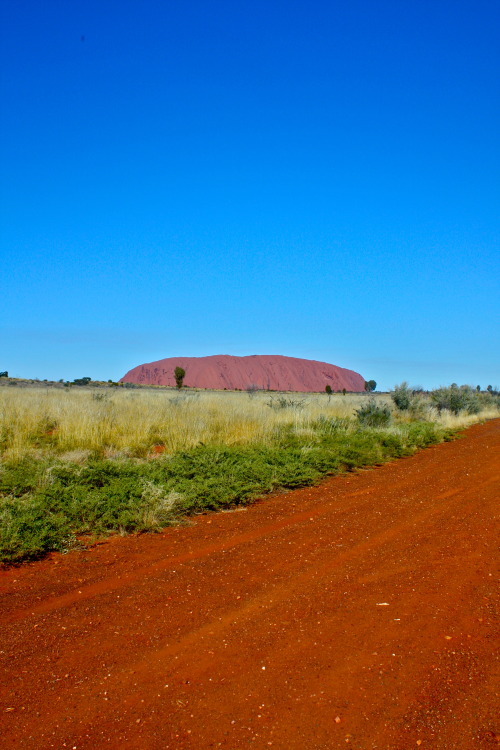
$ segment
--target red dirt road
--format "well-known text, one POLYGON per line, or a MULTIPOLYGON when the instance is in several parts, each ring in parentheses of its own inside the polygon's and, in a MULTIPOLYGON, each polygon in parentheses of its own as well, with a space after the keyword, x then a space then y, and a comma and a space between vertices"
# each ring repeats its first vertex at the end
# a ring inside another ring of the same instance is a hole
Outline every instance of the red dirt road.
POLYGON ((0 716, 2 748, 102 748, 203 750, 207 748, 297 750, 446 748, 457 750, 500 747, 497 570, 498 525, 495 519, 500 487, 500 419, 468 429, 464 437, 375 469, 333 478, 318 486, 267 499, 243 511, 199 516, 192 526, 169 530, 162 534, 118 539, 2 573, 0 716))

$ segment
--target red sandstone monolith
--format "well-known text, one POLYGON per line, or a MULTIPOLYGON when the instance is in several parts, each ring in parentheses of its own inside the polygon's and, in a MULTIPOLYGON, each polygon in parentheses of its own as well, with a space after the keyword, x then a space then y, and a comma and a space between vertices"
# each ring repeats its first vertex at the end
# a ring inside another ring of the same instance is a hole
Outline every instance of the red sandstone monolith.
POLYGON ((354 371, 323 362, 278 355, 256 355, 248 356, 214 355, 205 357, 173 357, 137 366, 126 373, 120 381, 139 384, 175 386, 174 369, 179 366, 185 370, 184 386, 211 389, 243 390, 253 388, 268 390, 307 392, 324 392, 326 385, 330 385, 333 391, 364 391, 364 378, 354 371))

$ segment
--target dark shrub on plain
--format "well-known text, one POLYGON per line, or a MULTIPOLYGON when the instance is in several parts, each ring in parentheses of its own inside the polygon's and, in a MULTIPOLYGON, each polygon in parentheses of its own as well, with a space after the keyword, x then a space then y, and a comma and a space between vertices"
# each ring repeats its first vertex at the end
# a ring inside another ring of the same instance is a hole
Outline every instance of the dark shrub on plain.
POLYGON ((435 405, 439 412, 443 410, 447 410, 456 415, 465 410, 468 414, 477 414, 481 409, 481 404, 480 395, 468 386, 464 386, 458 387, 455 383, 448 387, 443 387, 432 391, 430 396, 431 402, 435 405))
POLYGON ((412 406, 413 402, 413 396, 412 392, 409 387, 407 382, 403 381, 400 385, 395 386, 394 390, 391 393, 391 397, 394 403, 399 410, 403 411, 410 410, 412 406))
POLYGON ((379 406, 373 399, 356 411, 357 418, 360 425, 371 427, 383 427, 388 425, 391 420, 391 412, 389 406, 379 406))

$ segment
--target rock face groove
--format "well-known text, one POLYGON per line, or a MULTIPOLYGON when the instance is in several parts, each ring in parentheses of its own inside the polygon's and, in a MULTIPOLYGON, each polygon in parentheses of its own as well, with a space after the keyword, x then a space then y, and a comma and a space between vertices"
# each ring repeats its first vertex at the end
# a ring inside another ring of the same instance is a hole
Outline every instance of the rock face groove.
POLYGON ((216 355, 204 357, 173 357, 137 366, 126 373, 120 381, 141 384, 175 386, 174 369, 179 366, 185 370, 184 386, 212 389, 246 389, 254 386, 259 389, 306 392, 322 392, 328 384, 334 392, 344 390, 354 392, 364 391, 364 378, 354 371, 323 362, 277 355, 257 355, 247 356, 216 355))

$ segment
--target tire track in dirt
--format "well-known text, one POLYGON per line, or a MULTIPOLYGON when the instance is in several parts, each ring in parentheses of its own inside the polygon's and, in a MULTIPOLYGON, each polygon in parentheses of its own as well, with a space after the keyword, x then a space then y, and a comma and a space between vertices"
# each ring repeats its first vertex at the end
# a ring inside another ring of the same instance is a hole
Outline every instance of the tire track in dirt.
MULTIPOLYGON (((273 617, 272 609, 280 605, 282 601, 293 599, 295 591, 290 590, 281 592, 285 595, 278 599, 274 591, 269 592, 264 601, 250 602, 242 612, 231 611, 224 620, 215 624, 210 624, 201 632, 194 633, 172 648, 148 654, 147 659, 141 663, 132 663, 127 665, 127 674, 114 675, 110 683, 113 689, 126 696, 125 703, 128 711, 138 711, 145 694, 162 688, 164 668, 164 661, 178 656, 179 660, 175 667, 168 670, 168 679, 176 681, 181 685, 186 682, 185 677, 189 677, 189 684, 198 681, 207 671, 213 669, 213 656, 209 663, 203 660, 194 666, 191 662, 193 653, 200 653, 200 641, 208 639, 212 645, 220 641, 228 629, 239 624, 238 619, 251 619, 258 630, 262 629, 260 619, 273 617), (152 665, 157 676, 156 680, 151 680, 150 673, 152 665), (265 612, 261 612, 259 604, 265 605, 265 612)), ((346 675, 353 669, 353 660, 330 676, 330 683, 346 679, 346 675)), ((303 652, 306 656, 310 646, 309 642, 295 647, 288 657, 288 661, 301 660, 303 652)), ((99 705, 102 701, 97 700, 92 704, 86 704, 83 715, 89 711, 95 716, 99 716, 99 705)), ((371 546, 368 541, 365 546, 373 548, 390 540, 394 536, 389 534, 387 538, 377 538, 371 546)), ((72 725, 65 728, 74 730, 82 717, 75 714, 72 718, 72 725)), ((238 647, 231 654, 231 662, 238 663, 238 647)), ((356 550, 352 550, 353 554, 342 554, 343 560, 355 556, 356 550)), ((408 705, 400 698, 398 706, 407 709, 408 705)), ((319 580, 329 570, 318 571, 319 580)), ((300 581, 294 583, 297 590, 301 590, 300 581)), ((379 698, 382 704, 385 700, 385 692, 379 698)), ((364 634, 365 640, 371 634, 367 630, 364 634)), ((285 664, 283 671, 287 671, 289 665, 285 664)), ((100 721, 105 721, 102 711, 100 721)), ((325 681, 323 687, 328 686, 329 682, 325 681)), ((429 517, 433 514, 422 514, 429 517)), ((377 647, 375 641, 372 648, 377 647)), ((372 717, 372 732, 374 722, 372 717)))
MULTIPOLYGON (((11 612, 4 622, 8 624, 27 617, 48 614, 53 611, 79 603, 103 594, 108 594, 118 590, 126 588, 138 581, 154 576, 161 572, 182 564, 196 561, 216 553, 230 550, 235 547, 256 541, 264 537, 292 526, 328 515, 333 511, 330 507, 316 509, 312 509, 299 513, 277 522, 263 526, 255 531, 238 535, 225 541, 205 546, 198 550, 177 555, 123 575, 106 579, 102 582, 81 586, 65 594, 34 605, 27 612, 25 608, 11 612)), ((369 488, 346 494, 345 499, 355 499, 371 494, 369 488)), ((436 496, 435 500, 447 499, 457 494, 458 490, 450 490, 436 496)))
MULTIPOLYGON (((117 590, 125 588, 146 577, 152 577, 161 572, 182 564, 196 561, 219 552, 225 552, 239 546, 253 542, 292 526, 300 524, 313 518, 318 519, 328 514, 330 509, 321 508, 296 514, 279 522, 263 526, 252 532, 241 534, 219 543, 208 545, 198 550, 185 553, 166 559, 123 576, 113 578, 94 584, 81 587, 66 594, 33 606, 29 614, 23 609, 12 612, 6 622, 11 623, 29 616, 46 614, 100 595, 112 593, 117 590)), ((369 490, 364 490, 357 492, 349 493, 347 497, 355 497, 368 494, 369 490)))

